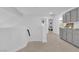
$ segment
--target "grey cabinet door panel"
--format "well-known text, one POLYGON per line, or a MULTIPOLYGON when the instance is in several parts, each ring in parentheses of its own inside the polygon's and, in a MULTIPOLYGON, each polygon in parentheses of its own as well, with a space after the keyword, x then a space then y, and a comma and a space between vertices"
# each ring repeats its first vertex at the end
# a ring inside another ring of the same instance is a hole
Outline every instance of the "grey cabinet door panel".
POLYGON ((78 9, 78 13, 77 11, 78 15, 77 17, 78 17, 77 21, 79 21, 79 6, 78 9))
POLYGON ((66 15, 66 21, 67 23, 70 22, 70 12, 68 12, 64 15, 66 15))
POLYGON ((63 35, 63 40, 64 40, 68 39, 66 37, 67 33, 66 32, 66 28, 64 28, 63 31, 63 33, 62 37, 63 35))
POLYGON ((67 29, 67 41, 71 43, 73 43, 72 38, 73 40, 72 33, 73 35, 72 30, 73 29, 67 29))
POLYGON ((73 44, 79 47, 79 30, 74 30, 73 33, 73 44))
POLYGON ((60 28, 60 38, 64 37, 63 36, 63 30, 64 29, 60 28))
POLYGON ((71 11, 71 22, 75 22, 77 19, 77 10, 78 12, 77 8, 72 10, 71 11))
POLYGON ((64 23, 68 22, 66 20, 66 15, 64 13, 63 18, 63 23, 64 23))

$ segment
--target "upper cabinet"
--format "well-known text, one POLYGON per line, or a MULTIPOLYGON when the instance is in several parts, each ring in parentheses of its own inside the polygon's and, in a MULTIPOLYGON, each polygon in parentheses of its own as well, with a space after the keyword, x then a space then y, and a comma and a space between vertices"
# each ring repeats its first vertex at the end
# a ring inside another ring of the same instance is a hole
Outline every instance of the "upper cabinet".
POLYGON ((78 17, 77 18, 78 14, 78 9, 77 8, 72 10, 71 11, 71 18, 70 22, 76 22, 78 17))
POLYGON ((65 13, 63 17, 63 21, 64 23, 73 22, 79 21, 79 8, 76 8, 70 11, 65 13))
POLYGON ((63 17, 63 22, 66 23, 70 22, 70 12, 68 12, 64 14, 63 17))
POLYGON ((70 12, 68 12, 64 14, 63 17, 63 23, 67 23, 70 22, 70 12))
POLYGON ((70 22, 70 11, 65 14, 66 19, 66 23, 70 22))
POLYGON ((66 20, 66 15, 64 13, 63 17, 63 21, 65 24, 66 20))
POLYGON ((77 18, 78 16, 77 21, 79 21, 79 8, 77 8, 78 12, 77 11, 77 15, 78 13, 77 18))

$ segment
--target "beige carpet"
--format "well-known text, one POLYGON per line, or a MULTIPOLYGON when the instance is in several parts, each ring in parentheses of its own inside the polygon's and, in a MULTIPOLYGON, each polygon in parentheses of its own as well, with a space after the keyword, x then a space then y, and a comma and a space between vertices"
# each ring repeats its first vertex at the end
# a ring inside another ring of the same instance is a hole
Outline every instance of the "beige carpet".
POLYGON ((28 42, 30 43, 26 46, 28 47, 25 47, 22 49, 17 52, 75 52, 79 51, 79 48, 77 48, 70 44, 62 40, 58 37, 59 36, 53 33, 54 32, 49 32, 48 35, 48 43, 36 42, 28 42))

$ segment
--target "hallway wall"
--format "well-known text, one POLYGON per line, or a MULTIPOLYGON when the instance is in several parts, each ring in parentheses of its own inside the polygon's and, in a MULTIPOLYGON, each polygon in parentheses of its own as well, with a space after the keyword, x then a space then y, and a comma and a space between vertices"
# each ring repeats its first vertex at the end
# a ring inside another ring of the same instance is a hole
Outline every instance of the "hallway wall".
POLYGON ((30 39, 28 40, 33 41, 41 41, 42 39, 42 30, 41 23, 40 16, 30 16, 26 17, 25 15, 23 23, 27 28, 29 28, 31 35, 30 39), (30 17, 31 17, 31 18, 30 19, 30 17))
POLYGON ((21 26, 19 27, 18 25, 17 27, 11 28, 0 28, 0 51, 18 51, 16 50, 23 48, 26 44, 27 46, 28 40, 28 35, 23 26, 22 28, 21 26))
POLYGON ((0 6, 0 28, 5 28, 14 26, 18 24, 22 21, 22 16, 18 15, 15 13, 8 12, 10 11, 12 11, 7 8, 1 8, 0 6), (9 11, 5 10, 8 9, 9 11))
POLYGON ((61 16, 56 16, 54 20, 53 21, 53 26, 52 24, 53 28, 53 32, 57 34, 58 36, 59 34, 59 30, 60 24, 60 20, 59 20, 61 16))

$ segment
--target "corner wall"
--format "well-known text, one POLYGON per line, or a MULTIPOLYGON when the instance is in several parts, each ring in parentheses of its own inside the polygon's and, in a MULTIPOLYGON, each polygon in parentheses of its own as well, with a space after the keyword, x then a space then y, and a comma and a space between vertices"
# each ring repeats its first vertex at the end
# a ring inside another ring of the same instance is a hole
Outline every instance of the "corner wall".
POLYGON ((53 21, 53 32, 57 34, 58 36, 59 34, 59 32, 60 22, 59 18, 61 17, 57 16, 59 17, 55 17, 55 19, 53 21))
POLYGON ((22 48, 26 45, 27 45, 28 41, 28 37, 27 33, 24 28, 25 27, 16 27, 12 28, 0 28, 0 51, 4 52, 7 51, 5 52, 10 51, 8 52, 12 51, 16 51, 22 48))

